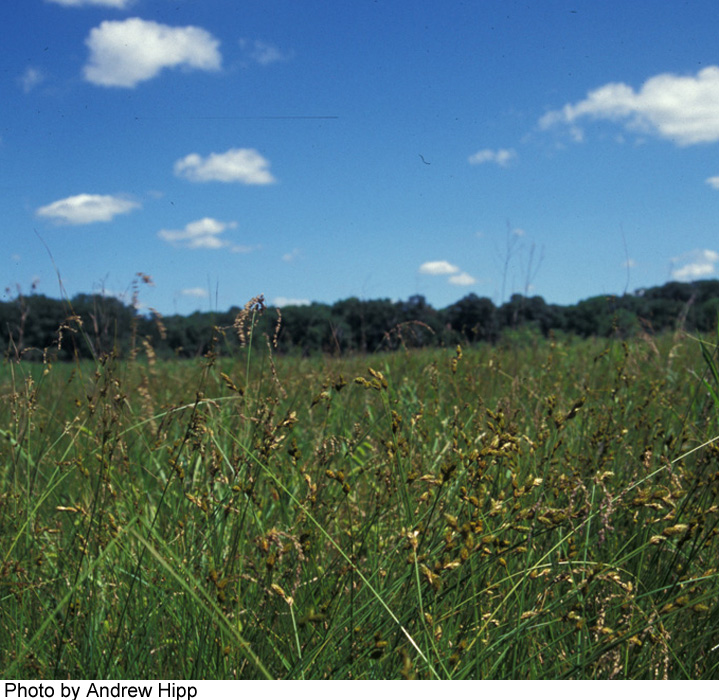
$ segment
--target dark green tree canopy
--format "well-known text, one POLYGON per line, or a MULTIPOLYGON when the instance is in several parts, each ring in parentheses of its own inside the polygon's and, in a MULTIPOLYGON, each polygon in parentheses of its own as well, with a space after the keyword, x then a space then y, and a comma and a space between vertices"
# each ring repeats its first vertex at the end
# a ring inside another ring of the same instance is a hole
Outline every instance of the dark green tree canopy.
MULTIPOLYGON (((278 352, 307 354, 356 352, 369 353, 403 348, 483 342, 496 343, 507 330, 525 329, 545 336, 551 333, 566 333, 581 336, 628 336, 638 331, 655 332, 679 328, 702 332, 716 328, 719 311, 719 280, 706 280, 689 283, 675 282, 618 296, 597 296, 566 306, 547 304, 541 296, 515 295, 498 307, 490 299, 471 293, 443 309, 434 309, 421 294, 412 296, 405 301, 346 299, 330 305, 316 302, 305 306, 288 306, 279 310, 268 308, 258 315, 254 335, 270 338, 278 352)), ((64 302, 39 294, 19 295, 11 301, 0 303, 0 346, 6 357, 41 359, 48 351, 55 358, 67 360, 79 357, 97 357, 111 353, 122 355, 135 351, 139 343, 148 342, 162 356, 196 357, 211 351, 220 353, 242 342, 234 322, 242 310, 236 306, 222 312, 167 316, 145 315, 114 297, 97 294, 79 294, 64 302)))

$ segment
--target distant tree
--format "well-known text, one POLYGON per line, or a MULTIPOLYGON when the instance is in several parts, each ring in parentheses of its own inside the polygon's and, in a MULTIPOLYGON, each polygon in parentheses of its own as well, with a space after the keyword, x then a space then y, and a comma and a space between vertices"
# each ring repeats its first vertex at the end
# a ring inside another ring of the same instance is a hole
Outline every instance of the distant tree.
POLYGON ((133 332, 136 314, 135 309, 125 304, 117 298, 98 294, 77 294, 68 303, 68 316, 75 315, 81 319, 82 337, 83 342, 77 341, 76 350, 84 357, 89 354, 96 357, 113 352, 121 354, 128 349, 133 332))
POLYGON ((286 306, 281 309, 282 320, 279 333, 278 342, 279 350, 283 352, 290 352, 299 350, 306 355, 318 352, 332 353, 336 351, 339 342, 335 337, 330 307, 324 304, 315 303, 305 306, 286 306))
POLYGON ((705 332, 713 332, 717 330, 717 326, 719 319, 719 293, 716 297, 707 299, 697 308, 696 317, 696 325, 698 331, 705 332))
POLYGON ((616 309, 616 305, 612 298, 603 295, 590 298, 582 301, 575 305, 568 308, 565 315, 568 332, 584 337, 597 336, 611 336, 614 325, 613 320, 616 309))
POLYGON ((401 346, 408 347, 422 347, 437 344, 442 336, 443 326, 441 315, 429 304, 423 295, 413 295, 406 301, 399 301, 395 305, 397 324, 390 332, 387 338, 387 348, 393 348, 401 346))
POLYGON ((397 306, 387 298, 382 300, 371 300, 362 302, 364 323, 363 336, 362 340, 363 344, 362 350, 374 352, 380 349, 392 349, 397 346, 392 340, 391 335, 400 323, 400 317, 397 306))
POLYGON ((475 293, 471 293, 445 309, 445 315, 447 322, 451 329, 470 342, 481 341, 493 342, 497 340, 499 333, 499 327, 497 310, 490 298, 480 298, 475 293))
POLYGON ((526 297, 519 294, 513 294, 509 301, 502 305, 498 311, 499 323, 502 328, 516 328, 523 325, 530 325, 546 336, 550 330, 562 330, 564 325, 564 314, 560 307, 553 305, 548 305, 541 296, 526 297))
POLYGON ((202 356, 208 351, 216 334, 214 320, 209 313, 195 312, 188 316, 175 315, 163 318, 163 323, 165 330, 167 347, 175 356, 187 358, 202 356))
POLYGON ((345 326, 349 330, 350 338, 346 348, 363 352, 372 352, 378 349, 382 344, 386 335, 398 322, 396 310, 391 301, 386 299, 369 301, 362 301, 355 297, 351 297, 335 303, 331 308, 332 317, 345 326))
MULTIPOLYGON (((558 331, 584 336, 631 335, 640 327, 658 332, 679 327, 705 332, 715 330, 719 313, 719 280, 703 280, 690 283, 672 282, 619 297, 596 296, 568 306, 548 305, 542 297, 515 294, 498 309, 490 299, 470 294, 444 309, 436 310, 419 294, 405 301, 345 299, 331 305, 315 303, 309 306, 289 306, 281 309, 282 320, 277 338, 279 352, 325 353, 364 352, 439 344, 497 342, 503 330, 512 330, 518 339, 558 331)), ((112 352, 126 356, 141 339, 148 338, 156 352, 166 356, 195 357, 206 353, 211 348, 218 353, 233 353, 240 343, 234 321, 242 310, 235 306, 224 312, 196 313, 161 318, 155 313, 143 315, 116 298, 94 294, 79 294, 67 302, 32 293, 0 303, 0 348, 7 358, 40 359, 46 349, 62 360, 98 356, 112 352)), ((267 309, 255 319, 254 342, 264 337, 275 339, 278 317, 275 309, 267 309)))

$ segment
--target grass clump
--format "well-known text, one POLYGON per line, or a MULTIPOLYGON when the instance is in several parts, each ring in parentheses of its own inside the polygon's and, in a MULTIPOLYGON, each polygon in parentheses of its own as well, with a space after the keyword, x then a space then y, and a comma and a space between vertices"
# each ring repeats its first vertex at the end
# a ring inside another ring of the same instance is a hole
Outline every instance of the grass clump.
POLYGON ((146 342, 136 357, 121 361, 111 355, 73 365, 9 363, 2 368, 0 471, 0 666, 7 677, 48 678, 716 678, 719 674, 718 540, 719 414, 715 343, 677 336, 632 340, 534 340, 523 345, 422 350, 383 355, 330 358, 273 357, 271 341, 251 337, 262 299, 248 303, 233 328, 217 329, 217 344, 227 332, 246 336, 245 348, 230 359, 209 354, 197 361, 160 361, 146 342))

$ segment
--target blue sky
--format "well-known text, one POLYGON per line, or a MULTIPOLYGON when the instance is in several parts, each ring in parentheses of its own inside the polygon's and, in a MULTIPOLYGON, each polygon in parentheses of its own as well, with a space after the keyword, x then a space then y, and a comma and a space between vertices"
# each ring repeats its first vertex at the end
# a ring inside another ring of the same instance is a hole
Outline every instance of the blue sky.
POLYGON ((229 308, 262 293, 270 304, 331 302, 349 297, 404 299, 420 293, 439 309, 472 292, 500 303, 514 293, 542 295, 548 302, 567 304, 598 294, 617 294, 663 283, 716 277, 719 267, 719 5, 715 0, 566 0, 531 1, 320 0, 26 0, 2 3, 3 59, 0 74, 0 206, 3 242, 0 269, 4 300, 33 289, 54 297, 79 291, 129 295, 138 272, 154 280, 140 290, 140 302, 165 314, 229 308))

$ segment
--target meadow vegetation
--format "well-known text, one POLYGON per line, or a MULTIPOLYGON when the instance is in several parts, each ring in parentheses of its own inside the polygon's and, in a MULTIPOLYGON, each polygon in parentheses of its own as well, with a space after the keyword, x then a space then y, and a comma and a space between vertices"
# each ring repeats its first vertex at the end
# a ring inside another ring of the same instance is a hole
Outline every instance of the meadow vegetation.
POLYGON ((271 334, 254 333, 264 305, 253 299, 230 327, 216 329, 211 350, 196 360, 160 359, 146 339, 122 360, 111 353, 74 363, 5 361, 0 376, 0 668, 6 678, 676 678, 719 678, 719 382, 716 333, 703 339, 678 332, 629 339, 504 335, 500 343, 405 350, 385 354, 300 357, 274 354, 271 334), (242 347, 219 353, 230 335, 245 340, 242 347))

